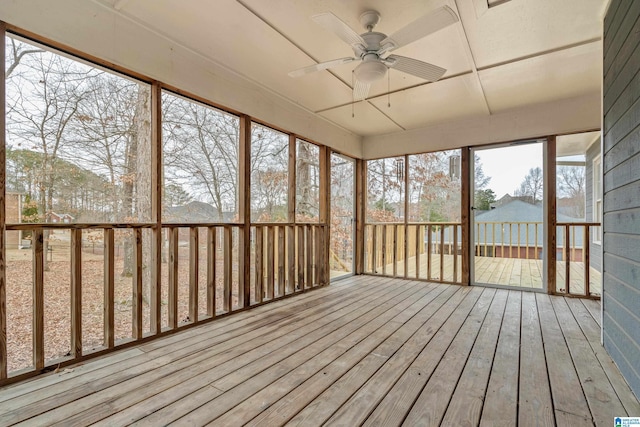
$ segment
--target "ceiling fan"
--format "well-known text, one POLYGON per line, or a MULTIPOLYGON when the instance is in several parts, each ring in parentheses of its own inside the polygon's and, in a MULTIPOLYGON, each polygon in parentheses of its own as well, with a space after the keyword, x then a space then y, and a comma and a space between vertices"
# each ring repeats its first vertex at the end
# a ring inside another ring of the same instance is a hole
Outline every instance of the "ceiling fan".
POLYGON ((354 70, 355 83, 353 91, 355 101, 364 100, 368 95, 371 84, 385 77, 388 69, 393 68, 429 81, 436 81, 444 75, 446 69, 412 58, 392 54, 385 56, 388 52, 413 42, 450 25, 458 21, 458 17, 450 7, 443 6, 421 17, 389 36, 385 34, 372 31, 380 19, 380 14, 375 11, 366 11, 359 17, 360 22, 367 31, 360 35, 332 13, 328 12, 312 16, 315 22, 335 34, 352 47, 355 57, 349 57, 323 62, 296 70, 289 73, 289 77, 299 77, 314 72, 331 68, 358 60, 362 61, 354 70))

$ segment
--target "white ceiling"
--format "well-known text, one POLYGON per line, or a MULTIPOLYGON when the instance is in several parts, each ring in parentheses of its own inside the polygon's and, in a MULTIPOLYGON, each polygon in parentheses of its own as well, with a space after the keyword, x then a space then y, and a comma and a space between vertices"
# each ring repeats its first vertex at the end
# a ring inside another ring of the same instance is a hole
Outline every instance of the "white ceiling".
POLYGON ((126 16, 276 92, 309 110, 360 136, 368 136, 398 132, 471 117, 487 116, 523 106, 574 97, 600 90, 601 18, 606 0, 511 0, 489 8, 486 0, 315 0, 179 0, 99 0, 126 16), (389 34, 441 5, 449 5, 460 18, 460 22, 400 49, 394 53, 433 63, 448 70, 439 82, 429 83, 397 71, 392 71, 390 77, 390 97, 387 79, 373 85, 369 99, 352 106, 351 75, 354 63, 293 79, 286 74, 290 71, 319 62, 353 55, 350 47, 310 19, 313 14, 331 11, 359 32, 364 32, 357 19, 364 10, 376 10, 383 16, 375 30, 389 34))
POLYGON ((120 65, 331 146, 346 153, 367 158, 456 147, 524 138, 597 129, 600 122, 601 45, 602 18, 607 0, 325 0, 75 0, 13 0, 0 6, 0 19, 120 65), (392 69, 389 78, 374 84, 367 100, 353 103, 351 90, 353 63, 294 79, 287 72, 330 59, 352 56, 351 47, 310 19, 313 14, 331 11, 358 32, 363 32, 357 18, 366 10, 377 10, 382 18, 375 30, 389 35, 417 18, 443 5, 449 5, 461 21, 393 52, 447 68, 444 78, 432 84, 392 69))

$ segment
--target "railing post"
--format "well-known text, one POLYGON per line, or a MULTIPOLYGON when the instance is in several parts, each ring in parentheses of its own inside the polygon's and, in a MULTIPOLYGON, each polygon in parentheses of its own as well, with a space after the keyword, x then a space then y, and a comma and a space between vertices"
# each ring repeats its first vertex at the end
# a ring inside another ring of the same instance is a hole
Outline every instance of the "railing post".
POLYGON ((134 239, 135 243, 134 258, 133 291, 132 324, 132 335, 134 339, 141 339, 143 335, 143 275, 142 242, 142 229, 137 227, 134 230, 134 239))
POLYGON ((104 316, 104 345, 108 348, 113 348, 115 344, 115 321, 114 316, 115 294, 115 251, 114 228, 106 228, 104 231, 104 296, 103 304, 104 316))
POLYGON ((198 296, 199 262, 199 231, 198 227, 190 227, 189 230, 190 237, 189 248, 189 256, 190 260, 189 265, 189 320, 194 323, 198 321, 198 296))
POLYGON ((207 230, 207 315, 211 317, 215 317, 216 295, 216 265, 217 261, 216 257, 217 241, 216 228, 211 226, 207 230))
POLYGON ((584 273, 585 296, 589 297, 591 293, 590 290, 590 225, 584 225, 583 242, 583 251, 584 273))
MULTIPOLYGON (((3 65, 0 69, 0 214, 0 324, 0 380, 7 378, 8 373, 7 354, 7 327, 6 296, 7 292, 6 271, 7 264, 6 253, 6 205, 6 143, 5 139, 6 135, 6 121, 5 67, 3 65)), ((0 62, 5 65, 5 38, 6 24, 0 20, 0 62)))
POLYGON ((33 324, 32 328, 33 338, 33 363, 36 370, 44 368, 44 255, 44 230, 40 228, 34 230, 32 234, 33 256, 33 310, 32 314, 33 318, 33 324))

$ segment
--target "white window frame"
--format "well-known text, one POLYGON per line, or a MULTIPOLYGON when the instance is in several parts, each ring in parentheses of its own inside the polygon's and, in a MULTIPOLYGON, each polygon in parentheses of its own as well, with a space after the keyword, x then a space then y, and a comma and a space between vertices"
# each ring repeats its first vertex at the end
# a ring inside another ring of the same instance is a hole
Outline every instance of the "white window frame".
MULTIPOLYGON (((603 217, 602 202, 602 162, 601 155, 597 155, 592 162, 592 189, 593 209, 592 213, 593 221, 602 224, 603 217)), ((602 245, 602 225, 599 227, 595 227, 592 240, 594 244, 602 245)))

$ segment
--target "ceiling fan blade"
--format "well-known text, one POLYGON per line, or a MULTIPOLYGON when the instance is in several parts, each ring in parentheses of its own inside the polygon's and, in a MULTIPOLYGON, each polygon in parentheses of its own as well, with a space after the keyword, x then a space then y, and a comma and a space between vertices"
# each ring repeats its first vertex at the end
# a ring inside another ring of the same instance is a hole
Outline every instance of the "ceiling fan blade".
POLYGON ((384 61, 387 66, 429 81, 437 81, 443 76, 446 71, 446 69, 416 59, 395 55, 389 55, 384 61))
POLYGON ((411 43, 452 24, 459 20, 454 11, 448 6, 443 6, 421 17, 389 36, 381 42, 381 46, 391 43, 392 47, 385 50, 392 50, 411 43))
POLYGON ((355 60, 355 58, 348 57, 324 62, 313 65, 296 70, 290 72, 287 74, 291 77, 300 77, 307 74, 323 70, 344 64, 349 63, 355 60))
POLYGON ((355 85, 353 89, 353 95, 354 101, 361 101, 367 98, 370 88, 371 84, 362 82, 356 79, 355 84, 355 85))
POLYGON ((332 13, 330 11, 312 16, 312 19, 318 24, 337 35, 337 36, 350 45, 355 46, 359 45, 366 46, 365 42, 361 36, 344 22, 332 13))

